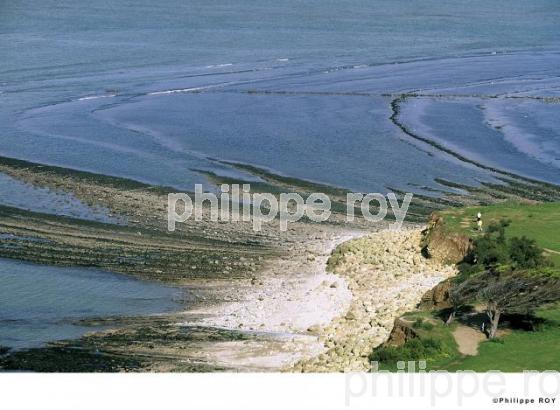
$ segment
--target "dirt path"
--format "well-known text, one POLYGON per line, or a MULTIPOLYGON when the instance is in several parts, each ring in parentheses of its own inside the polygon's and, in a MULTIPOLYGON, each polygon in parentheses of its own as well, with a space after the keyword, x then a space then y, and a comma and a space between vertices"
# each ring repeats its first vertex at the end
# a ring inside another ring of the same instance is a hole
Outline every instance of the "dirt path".
POLYGON ((464 325, 459 325, 453 333, 453 335, 458 346, 458 349, 461 354, 473 356, 478 354, 478 347, 481 342, 486 339, 485 335, 480 331, 464 325))

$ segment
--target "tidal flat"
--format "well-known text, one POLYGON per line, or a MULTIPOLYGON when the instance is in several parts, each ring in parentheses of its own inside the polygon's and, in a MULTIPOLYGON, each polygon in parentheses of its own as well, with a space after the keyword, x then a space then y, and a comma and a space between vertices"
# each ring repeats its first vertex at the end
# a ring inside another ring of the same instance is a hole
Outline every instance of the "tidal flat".
MULTIPOLYGON (((354 319, 344 320, 354 300, 353 290, 340 275, 327 271, 327 260, 339 244, 384 229, 386 224, 372 226, 359 217, 352 225, 343 224, 343 213, 334 212, 332 221, 319 224, 304 220, 290 225, 287 233, 279 232, 277 220, 259 232, 253 231, 250 223, 233 224, 208 221, 190 221, 171 233, 167 231, 167 194, 171 189, 119 178, 3 158, 0 162, 0 170, 11 177, 31 185, 63 193, 70 193, 85 204, 107 208, 113 215, 126 219, 126 224, 100 222, 35 212, 7 206, 0 206, 0 255, 4 258, 60 267, 95 268, 183 290, 188 296, 181 301, 183 307, 154 315, 137 314, 77 319, 78 326, 88 327, 93 331, 72 340, 53 340, 44 345, 27 349, 3 349, 0 365, 7 370, 56 371, 265 371, 313 369, 317 371, 343 371, 348 365, 344 359, 319 366, 310 360, 328 349, 321 329, 336 321, 352 327, 357 323, 354 319)), ((434 198, 428 196, 415 198, 407 228, 417 228, 430 212, 453 204, 501 201, 505 197, 523 199, 539 191, 548 198, 558 198, 558 191, 549 185, 521 180, 494 186, 459 187, 469 195, 450 194, 434 198)), ((264 181, 259 189, 307 193, 322 190, 335 198, 344 196, 346 191, 301 180, 279 176, 259 168, 243 167, 264 181)), ((245 181, 207 175, 212 184, 245 181)), ((380 333, 374 344, 383 340, 380 333)))
MULTIPOLYGON (((271 268, 270 275, 289 276, 282 265, 291 259, 294 268, 308 264, 308 246, 330 240, 331 236, 345 230, 336 226, 320 228, 304 224, 284 235, 278 235, 277 227, 269 227, 260 232, 253 232, 250 224, 233 226, 216 222, 200 222, 183 225, 174 233, 168 233, 166 217, 167 190, 130 181, 9 160, 3 162, 3 171, 26 182, 63 192, 72 192, 86 204, 104 204, 116 215, 127 216, 127 225, 97 222, 40 213, 4 206, 0 210, 2 237, 0 247, 2 257, 61 267, 92 267, 189 290, 185 311, 153 316, 138 315, 82 320, 82 325, 110 329, 75 340, 52 342, 46 346, 25 350, 11 350, 3 359, 3 366, 8 369, 51 371, 106 370, 153 370, 232 368, 228 360, 216 363, 212 358, 200 357, 200 352, 208 351, 220 341, 229 342, 231 332, 207 326, 194 333, 186 330, 200 327, 195 324, 180 325, 176 323, 195 322, 202 314, 194 312, 207 306, 239 299, 259 281, 265 268, 271 268), (98 355, 91 367, 85 366, 83 360, 73 360, 74 354, 79 354, 79 358, 87 357, 90 353, 98 355), (166 341, 172 340, 172 332, 178 332, 178 342, 168 346, 166 341), (176 354, 181 360, 162 360, 176 354), (93 340, 87 349, 82 344, 93 340), (60 355, 60 364, 52 358, 60 355), (114 354, 127 360, 114 359, 114 354), (136 352, 135 347, 146 352, 136 352), (140 356, 142 365, 137 364, 140 356)), ((239 328, 235 332, 244 332, 244 337, 262 346, 263 352, 273 348, 290 352, 285 348, 286 339, 249 328, 239 328)), ((304 269, 299 277, 288 278, 295 282, 308 273, 304 269)), ((240 348, 246 355, 248 347, 241 344, 240 348)), ((307 338, 303 337, 302 346, 309 344, 307 338)))

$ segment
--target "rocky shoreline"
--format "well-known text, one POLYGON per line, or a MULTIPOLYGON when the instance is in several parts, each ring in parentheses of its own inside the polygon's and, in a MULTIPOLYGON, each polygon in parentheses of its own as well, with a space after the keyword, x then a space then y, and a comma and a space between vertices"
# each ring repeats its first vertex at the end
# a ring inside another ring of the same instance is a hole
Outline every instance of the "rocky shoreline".
POLYGON ((234 291, 237 295, 234 301, 225 299, 226 294, 231 296, 233 289, 222 289, 224 296, 224 302, 199 307, 189 311, 188 315, 195 315, 194 319, 181 323, 182 326, 201 326, 268 335, 268 342, 259 341, 227 342, 212 348, 209 357, 216 365, 231 366, 245 370, 260 371, 264 370, 277 371, 289 366, 302 359, 316 356, 324 350, 324 345, 317 336, 309 333, 308 329, 320 326, 326 326, 337 317, 344 314, 350 306, 352 297, 345 280, 340 276, 326 271, 327 261, 336 246, 353 238, 365 235, 360 231, 355 232, 347 231, 338 232, 318 227, 315 237, 307 240, 305 245, 288 257, 280 258, 274 261, 259 275, 245 282, 245 286, 237 286, 234 291))
POLYGON ((369 371, 371 367, 368 357, 374 348, 387 340, 397 318, 416 307, 424 294, 442 281, 456 274, 454 266, 444 265, 431 259, 425 259, 420 253, 421 229, 415 228, 409 230, 395 231, 385 230, 346 243, 339 247, 329 261, 329 268, 346 281, 352 294, 352 302, 347 312, 326 326, 318 326, 308 329, 325 345, 325 351, 315 357, 300 361, 286 370, 298 372, 369 371))
MULTIPOLYGON (((386 225, 369 226, 359 219, 350 227, 336 222, 328 224, 294 223, 286 233, 280 233, 276 221, 261 232, 253 232, 249 224, 228 224, 207 221, 185 224, 172 234, 166 231, 166 189, 126 180, 12 160, 2 159, 0 171, 26 183, 58 191, 72 193, 87 204, 102 206, 127 219, 127 225, 97 223, 0 206, 1 256, 40 263, 73 266, 94 266, 144 279, 161 281, 188 288, 192 297, 186 311, 155 318, 136 318, 107 323, 111 330, 88 335, 78 340, 52 343, 16 360, 11 369, 72 369, 75 351, 85 355, 98 352, 116 362, 139 362, 133 371, 204 371, 214 369, 224 371, 349 371, 370 369, 367 357, 373 348, 386 339, 397 316, 415 307, 423 293, 453 273, 451 269, 422 258, 420 254, 420 228, 400 232, 384 230, 386 225), (52 361, 52 368, 40 361, 46 357, 52 361), (38 368, 29 365, 35 360, 40 363, 38 368)), ((104 369, 121 370, 118 365, 100 365, 104 369)), ((91 371, 86 362, 77 370, 91 371)))
POLYGON ((181 324, 207 326, 233 331, 252 332, 269 337, 265 340, 230 341, 214 346, 205 356, 215 366, 231 367, 247 371, 326 372, 369 371, 371 367, 368 357, 376 347, 386 341, 392 331, 394 323, 401 315, 416 308, 425 293, 456 273, 455 268, 421 256, 422 227, 413 226, 399 231, 385 229, 367 234, 361 231, 332 236, 333 232, 325 233, 327 238, 310 241, 304 254, 295 254, 289 259, 275 261, 259 279, 252 278, 243 289, 235 288, 241 294, 236 300, 207 306, 189 312, 199 317, 181 324))
MULTIPOLYGON (((106 207, 113 214, 127 218, 127 224, 99 223, 0 205, 0 256, 42 264, 69 266, 91 266, 136 277, 143 280, 160 281, 187 289, 190 296, 185 311, 157 317, 97 319, 108 330, 87 335, 77 340, 53 342, 44 347, 27 352, 10 353, 4 362, 12 370, 67 371, 125 370, 118 363, 137 363, 133 371, 189 371, 211 369, 234 370, 277 370, 294 361, 317 344, 305 329, 316 322, 302 319, 291 328, 288 320, 274 322, 255 316, 253 322, 242 316, 243 326, 225 326, 221 323, 203 322, 217 306, 240 303, 253 298, 252 312, 258 314, 260 305, 271 305, 268 296, 279 293, 278 312, 282 312, 291 298, 308 301, 307 292, 321 293, 323 282, 338 279, 323 271, 334 242, 348 235, 349 228, 335 224, 311 224, 304 221, 291 226, 289 232, 281 233, 276 222, 257 232, 252 231, 250 223, 228 224, 206 221, 184 224, 174 233, 167 232, 166 210, 167 190, 132 181, 3 158, 0 162, 0 171, 27 184, 52 191, 71 193, 88 205, 106 207), (82 359, 92 356, 92 366, 82 359), (320 280, 314 275, 320 272, 326 277, 320 280), (262 322, 271 323, 267 328, 261 327, 262 322), (255 289, 260 293, 251 298, 255 289), (269 356, 276 351, 276 359, 269 356)), ((340 307, 329 305, 329 291, 323 298, 324 312, 333 311, 322 319, 325 323, 338 313, 340 307)), ((308 303, 308 311, 315 307, 308 303)))

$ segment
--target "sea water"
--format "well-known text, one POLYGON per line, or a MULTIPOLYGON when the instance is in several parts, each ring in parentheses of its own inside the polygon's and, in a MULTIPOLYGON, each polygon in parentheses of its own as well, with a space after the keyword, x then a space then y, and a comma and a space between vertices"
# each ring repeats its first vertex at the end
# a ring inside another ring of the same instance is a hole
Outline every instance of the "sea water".
POLYGON ((214 159, 254 164, 280 174, 362 191, 446 189, 435 182, 436 177, 474 185, 495 176, 406 136, 390 119, 393 96, 403 93, 434 94, 432 101, 407 100, 406 104, 418 104, 417 110, 408 109, 400 118, 409 129, 419 129, 423 136, 488 165, 529 177, 560 184, 558 129, 550 117, 558 117, 558 103, 510 104, 513 100, 488 101, 488 96, 550 96, 559 93, 560 5, 556 0, 436 1, 411 2, 406 0, 288 1, 122 1, 92 0, 82 4, 67 0, 22 0, 0 4, 0 155, 190 189, 195 182, 206 182, 199 169, 246 179, 251 177, 214 159))
POLYGON ((159 314, 180 309, 184 295, 182 290, 156 283, 137 280, 126 276, 93 269, 44 266, 5 259, 0 259, 0 345, 18 349, 23 348, 38 347, 49 341, 78 338, 85 333, 101 329, 101 326, 86 326, 81 319, 113 318, 159 314))

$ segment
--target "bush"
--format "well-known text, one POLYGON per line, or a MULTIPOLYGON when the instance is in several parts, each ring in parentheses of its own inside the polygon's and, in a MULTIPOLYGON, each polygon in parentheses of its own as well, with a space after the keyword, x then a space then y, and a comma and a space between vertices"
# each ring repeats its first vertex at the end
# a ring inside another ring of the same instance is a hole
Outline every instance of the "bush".
POLYGON ((486 268, 494 267, 503 264, 507 264, 509 261, 509 254, 507 244, 501 241, 499 237, 495 238, 490 235, 485 235, 485 236, 474 241, 474 248, 475 256, 474 260, 476 264, 480 264, 486 268))
POLYGON ((370 361, 374 361, 388 365, 396 364, 399 361, 412 361, 425 360, 443 353, 443 344, 438 340, 430 338, 423 339, 415 338, 408 341, 403 345, 398 347, 390 346, 384 346, 376 349, 370 356, 370 361))
POLYGON ((400 360, 403 360, 402 355, 401 348, 390 346, 385 347, 381 347, 375 350, 370 356, 370 361, 376 361, 380 363, 393 364, 400 360))
POLYGON ((422 326, 423 322, 423 319, 421 318, 417 318, 413 324, 413 327, 417 328, 422 326))
POLYGON ((459 266, 460 273, 466 277, 486 269, 495 269, 501 266, 506 266, 511 265, 512 268, 533 268, 551 265, 543 255, 543 249, 540 248, 535 241, 524 236, 520 238, 516 237, 507 240, 505 236, 505 228, 509 225, 509 221, 505 220, 501 220, 499 224, 491 224, 484 235, 474 240, 472 249, 459 266))
POLYGON ((431 330, 435 327, 434 326, 432 323, 428 322, 424 322, 422 326, 423 329, 426 330, 431 330))
POLYGON ((537 246, 536 241, 535 241, 524 236, 520 238, 514 236, 509 242, 509 252, 512 262, 517 266, 524 268, 533 268, 546 265, 546 260, 543 255, 543 250, 537 246))
POLYGON ((484 270, 484 266, 480 264, 476 264, 471 262, 461 262, 461 263, 457 265, 460 275, 460 279, 465 279, 472 275, 483 271, 484 270))

